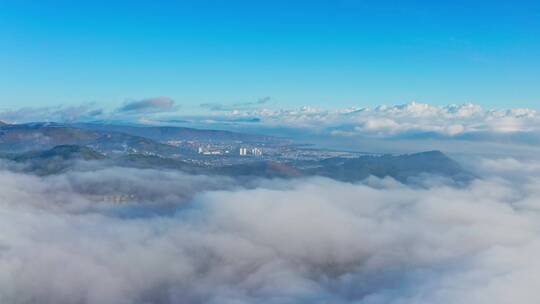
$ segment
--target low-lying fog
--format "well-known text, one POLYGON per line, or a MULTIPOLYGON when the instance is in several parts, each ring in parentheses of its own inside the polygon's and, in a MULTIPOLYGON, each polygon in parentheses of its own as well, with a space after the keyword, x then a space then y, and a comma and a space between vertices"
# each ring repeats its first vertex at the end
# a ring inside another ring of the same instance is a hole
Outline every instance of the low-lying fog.
POLYGON ((456 188, 438 181, 425 183, 429 187, 409 187, 392 180, 371 178, 362 183, 352 184, 321 178, 290 180, 255 180, 246 186, 228 178, 186 175, 178 172, 115 168, 100 169, 45 177, 17 174, 2 168, 0 177, 0 303, 100 303, 426 303, 536 303, 540 296, 537 281, 540 273, 540 200, 540 162, 504 158, 475 160, 473 170, 481 177, 466 187, 456 188))

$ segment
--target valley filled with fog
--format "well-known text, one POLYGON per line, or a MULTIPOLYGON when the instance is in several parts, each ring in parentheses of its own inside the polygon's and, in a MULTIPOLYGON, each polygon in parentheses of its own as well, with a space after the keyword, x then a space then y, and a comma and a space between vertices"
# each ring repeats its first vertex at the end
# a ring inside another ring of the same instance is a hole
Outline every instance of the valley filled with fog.
POLYGON ((4 161, 0 176, 0 303, 364 303, 533 303, 540 295, 533 279, 540 274, 540 264, 534 259, 540 252, 540 161, 507 158, 477 159, 471 169, 477 178, 461 186, 427 175, 422 183, 407 185, 390 178, 371 177, 358 182, 343 182, 323 177, 252 179, 247 183, 231 177, 186 174, 180 171, 111 167, 77 170, 44 176, 11 171, 4 161), (108 197, 119 191, 133 195, 123 200, 108 197))

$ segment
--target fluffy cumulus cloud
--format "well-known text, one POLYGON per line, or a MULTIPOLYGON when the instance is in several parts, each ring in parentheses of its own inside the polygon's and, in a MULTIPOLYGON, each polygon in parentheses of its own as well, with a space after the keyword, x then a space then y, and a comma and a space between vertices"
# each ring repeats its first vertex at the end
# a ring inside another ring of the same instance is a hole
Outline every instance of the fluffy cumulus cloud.
POLYGON ((479 162, 487 176, 463 188, 453 188, 442 184, 420 189, 408 187, 391 180, 370 179, 362 184, 343 183, 321 178, 301 179, 295 181, 265 180, 255 181, 247 187, 226 179, 147 170, 112 168, 70 173, 51 177, 38 177, 0 171, 0 284, 0 303, 275 303, 536 303, 540 295, 536 282, 540 274, 540 263, 534 257, 540 255, 540 170, 532 169, 517 182, 511 177, 527 163, 507 158, 502 164, 492 159, 479 162), (108 196, 115 193, 137 194, 126 202, 97 198, 102 195, 108 196), (147 212, 153 207, 164 212, 147 212), (169 207, 161 207, 164 200, 169 207))
POLYGON ((156 97, 154 98, 149 98, 138 100, 134 100, 127 102, 117 110, 117 112, 134 114, 143 113, 169 112, 176 109, 174 100, 168 97, 156 97))
POLYGON ((230 111, 224 118, 224 121, 232 117, 255 118, 259 119, 262 124, 269 126, 314 129, 336 135, 348 136, 353 135, 362 135, 380 137, 413 136, 438 137, 459 137, 487 133, 500 135, 523 132, 540 132, 540 117, 536 111, 529 109, 487 110, 477 105, 472 104, 441 106, 436 106, 414 102, 402 105, 390 106, 380 106, 373 108, 355 108, 328 110, 309 107, 304 107, 294 110, 272 110, 268 109, 246 110, 238 109, 230 111))

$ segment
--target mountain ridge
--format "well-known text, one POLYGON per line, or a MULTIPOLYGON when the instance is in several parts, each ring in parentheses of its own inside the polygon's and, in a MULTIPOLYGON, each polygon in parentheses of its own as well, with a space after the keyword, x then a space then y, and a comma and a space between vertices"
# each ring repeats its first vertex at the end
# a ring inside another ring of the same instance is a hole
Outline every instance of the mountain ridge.
POLYGON ((430 151, 400 155, 362 156, 354 158, 347 158, 335 157, 307 163, 302 162, 253 161, 232 165, 224 165, 211 167, 203 166, 183 160, 143 154, 128 154, 116 156, 107 156, 96 151, 90 147, 73 145, 60 145, 48 150, 34 151, 3 156, 12 161, 25 165, 25 171, 43 175, 57 174, 71 168, 77 169, 77 161, 87 161, 100 162, 99 167, 115 166, 145 169, 176 170, 192 174, 217 175, 229 176, 236 178, 295 178, 320 176, 347 182, 355 182, 363 180, 371 176, 382 178, 391 177, 403 183, 408 183, 411 178, 426 174, 436 175, 452 179, 457 182, 469 182, 473 177, 456 162, 440 151, 430 151))
POLYGON ((164 156, 181 155, 189 152, 170 145, 166 141, 177 141, 198 140, 202 142, 223 141, 244 141, 257 143, 278 140, 264 135, 256 135, 226 131, 177 127, 155 127, 86 124, 36 123, 32 123, 7 125, 0 125, 0 152, 27 152, 42 149, 49 149, 59 145, 79 145, 90 146, 102 153, 129 152, 135 153, 142 150, 146 152, 164 156))

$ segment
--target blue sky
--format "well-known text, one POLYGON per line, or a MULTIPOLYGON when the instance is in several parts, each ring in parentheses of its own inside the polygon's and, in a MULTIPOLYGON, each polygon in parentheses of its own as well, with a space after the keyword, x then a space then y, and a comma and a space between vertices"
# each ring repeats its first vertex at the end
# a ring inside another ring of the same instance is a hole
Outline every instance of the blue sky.
POLYGON ((273 107, 296 107, 308 105, 326 108, 405 103, 414 100, 437 105, 472 102, 490 108, 528 107, 540 109, 540 4, 536 1, 293 1, 113 1, 7 1, 0 1, 0 108, 78 104, 92 101, 111 109, 128 100, 162 96, 173 98, 185 112, 204 111, 199 105, 205 103, 248 103, 270 95, 273 107))

